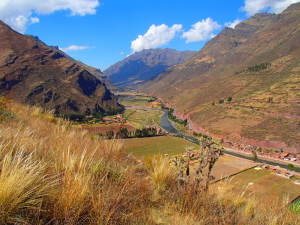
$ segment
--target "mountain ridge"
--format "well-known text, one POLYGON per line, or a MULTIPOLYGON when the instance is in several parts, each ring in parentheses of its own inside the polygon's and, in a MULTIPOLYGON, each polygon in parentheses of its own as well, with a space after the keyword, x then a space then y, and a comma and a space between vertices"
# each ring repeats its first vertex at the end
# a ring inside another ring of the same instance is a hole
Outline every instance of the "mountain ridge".
POLYGON ((104 73, 110 80, 118 86, 136 86, 153 79, 159 74, 164 71, 168 68, 177 64, 181 63, 188 58, 192 56, 196 52, 192 51, 179 51, 172 49, 167 48, 165 49, 149 49, 140 51, 133 54, 120 61, 106 69, 104 73))
POLYGON ((170 68, 155 79, 143 85, 140 89, 151 95, 159 97, 169 105, 176 109, 177 115, 183 118, 188 118, 195 128, 199 128, 198 131, 202 131, 229 139, 239 139, 239 141, 250 140, 263 147, 277 149, 284 148, 290 151, 299 151, 300 145, 300 128, 296 125, 300 110, 298 93, 300 74, 300 63, 299 59, 300 51, 299 37, 300 33, 300 2, 291 6, 280 14, 258 14, 237 25, 235 29, 225 28, 221 33, 211 40, 198 52, 194 56, 183 63, 170 68), (234 98, 232 102, 225 102, 228 97, 234 98), (258 144, 263 140, 267 144, 258 144), (239 138, 231 138, 235 135, 239 138))
POLYGON ((50 47, 35 37, 21 34, 15 31, 3 22, 0 22, 0 85, 1 95, 21 103, 39 106, 48 110, 52 110, 57 114, 81 114, 104 113, 113 113, 111 112, 122 110, 122 107, 118 104, 117 99, 107 88, 103 80, 96 78, 96 74, 92 74, 92 68, 86 65, 73 59, 65 53, 54 47, 50 47))

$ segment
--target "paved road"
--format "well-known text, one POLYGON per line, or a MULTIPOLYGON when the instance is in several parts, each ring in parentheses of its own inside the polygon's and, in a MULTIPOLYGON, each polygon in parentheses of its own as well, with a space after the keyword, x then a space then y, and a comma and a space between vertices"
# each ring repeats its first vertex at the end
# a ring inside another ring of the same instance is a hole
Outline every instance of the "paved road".
MULTIPOLYGON (((168 117, 168 112, 165 112, 161 118, 160 122, 160 126, 165 130, 170 133, 173 134, 180 136, 185 139, 196 144, 199 144, 199 140, 196 138, 183 133, 175 128, 169 120, 168 117)), ((278 166, 285 169, 289 169, 289 167, 285 164, 275 162, 260 158, 255 161, 261 163, 262 163, 274 166, 278 166)), ((244 155, 245 154, 240 154, 235 152, 229 151, 225 149, 223 152, 226 154, 241 158, 249 160, 250 160, 254 159, 250 156, 244 155)), ((300 172, 300 168, 299 167, 295 167, 295 169, 293 169, 297 172, 300 172)))

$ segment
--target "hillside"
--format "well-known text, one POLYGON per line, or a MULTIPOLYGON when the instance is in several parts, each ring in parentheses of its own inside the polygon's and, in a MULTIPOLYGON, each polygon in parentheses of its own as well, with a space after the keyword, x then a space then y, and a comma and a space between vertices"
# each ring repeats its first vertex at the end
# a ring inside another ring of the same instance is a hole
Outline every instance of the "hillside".
POLYGON ((145 50, 132 54, 123 60, 113 65, 103 72, 115 85, 120 86, 136 86, 153 79, 158 75, 168 68, 177 64, 183 63, 187 59, 194 55, 196 53, 192 51, 178 51, 171 49, 151 49, 145 50))
POLYGON ((300 3, 292 5, 279 15, 264 13, 258 14, 251 18, 242 22, 234 29, 226 28, 217 36, 207 43, 205 47, 194 56, 182 64, 174 66, 154 80, 142 86, 142 90, 159 97, 166 103, 175 109, 178 116, 189 119, 191 127, 202 133, 206 133, 223 138, 229 144, 249 144, 270 149, 282 149, 293 152, 300 152, 300 128, 299 124, 300 114, 300 97, 299 93, 300 85, 300 3))
POLYGON ((17 102, 40 106, 48 110, 52 110, 57 114, 81 114, 104 113, 111 113, 123 109, 118 103, 116 98, 106 86, 103 80, 97 78, 102 71, 95 73, 95 69, 74 60, 70 57, 56 48, 48 46, 34 37, 20 34, 16 32, 0 21, 0 94, 17 102))

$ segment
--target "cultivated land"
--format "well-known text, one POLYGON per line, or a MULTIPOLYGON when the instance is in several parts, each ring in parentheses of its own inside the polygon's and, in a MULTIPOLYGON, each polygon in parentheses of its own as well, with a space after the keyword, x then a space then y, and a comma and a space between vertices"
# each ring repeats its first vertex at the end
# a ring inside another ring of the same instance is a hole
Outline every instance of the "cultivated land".
POLYGON ((125 93, 123 96, 121 92, 119 95, 120 103, 125 106, 125 111, 123 115, 127 122, 131 124, 133 126, 137 128, 141 128, 149 126, 154 126, 158 127, 161 116, 163 112, 160 108, 150 103, 155 99, 151 97, 139 95, 133 96, 135 95, 129 95, 125 93))
POLYGON ((276 203, 280 203, 283 205, 287 204, 298 197, 299 197, 300 193, 300 185, 295 184, 293 179, 288 179, 275 174, 272 171, 263 169, 257 170, 253 168, 236 175, 229 179, 221 182, 220 184, 216 183, 216 185, 222 186, 225 181, 227 188, 230 187, 233 192, 240 193, 243 191, 248 196, 254 197, 256 201, 261 202, 276 203))
POLYGON ((142 157, 157 154, 165 154, 172 155, 181 154, 188 148, 198 148, 200 147, 187 141, 181 138, 169 136, 161 136, 161 137, 139 138, 126 139, 122 140, 124 144, 124 150, 125 150, 132 153, 137 156, 142 157))

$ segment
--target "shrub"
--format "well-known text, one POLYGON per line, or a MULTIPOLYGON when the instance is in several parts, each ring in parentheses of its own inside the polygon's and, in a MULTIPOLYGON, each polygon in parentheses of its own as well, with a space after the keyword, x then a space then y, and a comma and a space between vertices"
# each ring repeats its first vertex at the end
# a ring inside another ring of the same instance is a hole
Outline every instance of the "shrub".
POLYGON ((267 62, 265 63, 263 63, 249 67, 248 66, 247 71, 252 72, 258 72, 269 68, 270 66, 271 68, 271 63, 267 62))

